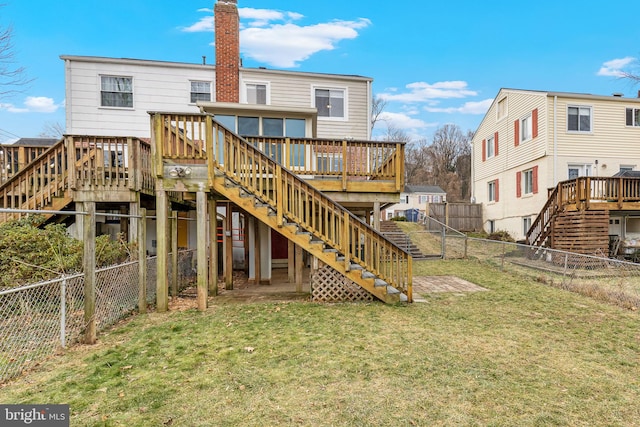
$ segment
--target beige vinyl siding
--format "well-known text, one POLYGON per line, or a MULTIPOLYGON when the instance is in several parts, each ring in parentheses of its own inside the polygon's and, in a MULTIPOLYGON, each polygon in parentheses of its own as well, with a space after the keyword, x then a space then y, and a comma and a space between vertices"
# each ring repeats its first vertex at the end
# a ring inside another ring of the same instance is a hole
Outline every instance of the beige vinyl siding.
POLYGON ((269 82, 270 88, 270 100, 272 106, 303 108, 315 107, 314 87, 345 89, 346 110, 347 120, 326 120, 319 117, 317 121, 317 138, 344 138, 367 139, 369 119, 368 106, 370 96, 368 83, 370 80, 360 77, 351 78, 347 76, 294 73, 289 73, 271 70, 255 69, 242 69, 241 74, 241 80, 269 82))
POLYGON ((190 80, 213 81, 215 76, 213 66, 196 66, 187 64, 163 63, 139 61, 101 60, 97 61, 68 59, 66 63, 66 75, 68 88, 66 105, 67 113, 67 132, 73 134, 150 137, 150 120, 148 111, 199 112, 198 108, 190 102, 190 80), (131 77, 133 82, 133 109, 100 107, 100 88, 101 76, 118 76, 131 77))

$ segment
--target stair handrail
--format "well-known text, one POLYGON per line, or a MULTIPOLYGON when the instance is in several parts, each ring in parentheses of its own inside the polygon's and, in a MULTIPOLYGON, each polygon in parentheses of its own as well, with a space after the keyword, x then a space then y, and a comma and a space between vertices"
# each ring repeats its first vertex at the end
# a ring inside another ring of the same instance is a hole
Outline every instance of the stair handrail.
MULTIPOLYGON (((25 167, 19 171, 0 186, 0 206, 5 208, 36 209, 43 207, 48 201, 64 192, 68 184, 66 147, 65 140, 61 139, 38 156, 25 167)), ((11 214, 5 213, 2 217, 4 221, 23 214, 11 214)))
MULTIPOLYGON (((267 204, 275 211, 278 226, 284 226, 288 222, 294 222, 304 231, 321 240, 344 256, 345 270, 350 270, 352 262, 357 264, 411 298, 411 258, 410 254, 354 215, 342 206, 256 147, 218 122, 210 114, 192 114, 195 125, 191 125, 183 134, 191 133, 198 140, 205 133, 206 154, 197 153, 197 160, 205 159, 209 165, 209 185, 213 186, 216 177, 214 171, 218 170, 228 179, 238 184, 261 202, 267 204), (197 126, 206 122, 205 131, 197 126)), ((165 129, 173 123, 160 113, 152 113, 157 115, 154 122, 155 149, 159 151, 176 143, 186 143, 187 137, 165 129), (161 139, 166 137, 179 138, 170 143, 161 139)), ((180 155, 159 156, 183 163, 189 160, 187 151, 177 146, 175 152, 180 155)), ((161 175, 163 165, 156 164, 156 174, 161 175)))

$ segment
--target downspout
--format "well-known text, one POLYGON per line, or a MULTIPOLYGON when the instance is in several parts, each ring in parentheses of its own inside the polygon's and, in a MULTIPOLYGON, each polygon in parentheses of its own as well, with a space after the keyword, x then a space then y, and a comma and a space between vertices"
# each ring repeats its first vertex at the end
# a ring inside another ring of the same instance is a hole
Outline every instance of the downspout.
POLYGON ((553 188, 558 184, 557 175, 557 94, 554 97, 553 116, 554 114, 553 123, 553 180, 553 188))
POLYGON ((368 118, 367 135, 367 140, 371 140, 372 134, 371 117, 372 119, 372 96, 371 81, 367 79, 367 91, 368 97, 367 104, 368 118))
POLYGON ((472 137, 471 158, 471 169, 470 186, 471 186, 470 190, 471 198, 470 196, 470 200, 471 204, 476 202, 475 193, 475 161, 474 163, 475 155, 475 144, 473 143, 473 139, 472 137))

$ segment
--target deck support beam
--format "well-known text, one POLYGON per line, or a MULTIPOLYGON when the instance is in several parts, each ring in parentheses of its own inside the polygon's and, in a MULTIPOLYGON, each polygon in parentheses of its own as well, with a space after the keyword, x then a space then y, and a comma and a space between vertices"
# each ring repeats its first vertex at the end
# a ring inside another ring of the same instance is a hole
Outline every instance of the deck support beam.
POLYGON ((208 201, 209 231, 209 284, 209 294, 214 296, 218 295, 218 247, 217 224, 217 201, 213 198, 208 201))
POLYGON ((157 250, 157 269, 156 292, 156 308, 158 312, 166 312, 168 309, 168 285, 167 281, 168 273, 168 235, 167 231, 168 227, 168 200, 166 191, 161 188, 156 191, 156 198, 157 250))
POLYGON ((207 194, 203 191, 198 191, 196 195, 197 219, 197 305, 199 311, 205 311, 207 308, 208 288, 209 284, 207 256, 207 199, 207 194))

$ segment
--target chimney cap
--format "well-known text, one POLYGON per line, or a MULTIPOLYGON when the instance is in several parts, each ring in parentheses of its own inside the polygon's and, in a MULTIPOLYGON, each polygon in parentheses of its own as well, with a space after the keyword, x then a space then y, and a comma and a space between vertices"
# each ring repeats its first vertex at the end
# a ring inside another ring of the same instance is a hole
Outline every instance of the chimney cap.
POLYGON ((237 0, 218 0, 218 3, 226 3, 237 4, 237 0))
POLYGON ((615 92, 617 93, 613 93, 612 96, 617 97, 623 97, 624 94, 619 92, 615 92))

